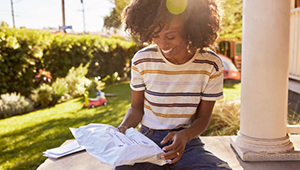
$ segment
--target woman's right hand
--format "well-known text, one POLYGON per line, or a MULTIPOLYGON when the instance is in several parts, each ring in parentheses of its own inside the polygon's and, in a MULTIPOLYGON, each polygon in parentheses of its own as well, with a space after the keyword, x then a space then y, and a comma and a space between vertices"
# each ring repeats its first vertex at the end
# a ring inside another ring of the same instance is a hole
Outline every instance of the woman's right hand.
POLYGON ((121 133, 125 134, 125 131, 129 128, 126 126, 119 126, 118 129, 121 133))

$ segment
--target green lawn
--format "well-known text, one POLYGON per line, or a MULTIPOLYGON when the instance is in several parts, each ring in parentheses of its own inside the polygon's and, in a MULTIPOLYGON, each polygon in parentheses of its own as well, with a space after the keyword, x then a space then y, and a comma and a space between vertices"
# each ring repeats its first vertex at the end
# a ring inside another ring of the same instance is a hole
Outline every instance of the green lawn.
POLYGON ((75 99, 65 103, 59 104, 54 107, 33 112, 25 115, 12 117, 7 119, 0 120, 0 148, 1 152, 0 157, 0 170, 9 169, 18 170, 22 169, 27 170, 34 170, 47 158, 42 156, 42 152, 48 149, 60 146, 66 139, 74 139, 68 127, 74 127, 74 128, 91 123, 102 123, 116 126, 120 123, 130 104, 131 98, 131 94, 128 83, 124 83, 116 86, 108 87, 102 91, 106 93, 116 93, 118 97, 107 97, 108 105, 99 107, 92 109, 82 108, 83 98, 75 99))
POLYGON ((223 92, 224 94, 224 100, 228 101, 229 99, 229 101, 232 100, 240 100, 241 96, 240 97, 241 93, 241 83, 237 84, 224 84, 223 92))
MULTIPOLYGON (((99 107, 92 109, 82 108, 83 98, 75 99, 65 103, 59 104, 54 107, 49 108, 33 112, 23 115, 0 120, 0 148, 1 152, 0 157, 0 170, 5 170, 9 169, 16 170, 34 170, 48 158, 42 156, 42 152, 48 149, 60 146, 65 140, 74 139, 69 129, 70 126, 75 128, 92 123, 100 123, 109 124, 116 127, 122 120, 125 113, 130 105, 131 97, 130 87, 128 82, 116 85, 107 87, 102 91, 106 93, 116 93, 117 97, 107 97, 108 105, 99 107)), ((235 100, 239 99, 240 84, 235 85, 225 85, 224 92, 225 100, 235 100)))

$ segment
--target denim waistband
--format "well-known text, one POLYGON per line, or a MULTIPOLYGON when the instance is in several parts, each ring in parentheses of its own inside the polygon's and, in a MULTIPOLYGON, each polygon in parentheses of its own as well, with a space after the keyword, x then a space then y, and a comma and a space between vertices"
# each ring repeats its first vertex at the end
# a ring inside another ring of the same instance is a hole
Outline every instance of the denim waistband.
POLYGON ((163 130, 157 129, 153 129, 148 127, 144 125, 142 125, 141 128, 145 128, 149 130, 155 131, 168 132, 178 131, 186 129, 187 128, 181 127, 174 129, 161 129, 163 130))

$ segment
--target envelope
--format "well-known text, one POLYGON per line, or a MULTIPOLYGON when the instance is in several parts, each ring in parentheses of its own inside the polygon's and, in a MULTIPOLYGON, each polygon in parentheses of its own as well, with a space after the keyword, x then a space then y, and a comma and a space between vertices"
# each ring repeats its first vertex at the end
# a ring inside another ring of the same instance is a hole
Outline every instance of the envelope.
POLYGON ((43 151, 43 156, 45 156, 51 158, 59 158, 63 156, 84 150, 84 147, 81 147, 78 143, 78 142, 74 140, 74 141, 71 142, 56 148, 50 149, 44 152, 43 151))
POLYGON ((89 124, 89 125, 78 127, 80 128, 70 128, 71 132, 81 147, 82 147, 91 155, 103 163, 113 166, 128 165, 132 165, 136 163, 144 162, 148 162, 153 163, 159 165, 165 165, 168 161, 161 159, 160 155, 165 152, 161 148, 148 138, 135 129, 134 128, 130 128, 126 130, 125 134, 119 132, 118 129, 112 126, 104 124, 89 124))

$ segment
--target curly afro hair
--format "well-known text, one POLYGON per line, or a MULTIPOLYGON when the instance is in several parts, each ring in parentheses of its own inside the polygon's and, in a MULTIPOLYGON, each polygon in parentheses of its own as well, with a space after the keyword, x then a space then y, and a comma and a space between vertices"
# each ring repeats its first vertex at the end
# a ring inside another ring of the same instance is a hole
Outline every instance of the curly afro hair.
MULTIPOLYGON (((173 14, 168 10, 167 6, 168 0, 134 0, 123 10, 123 18, 125 25, 125 30, 130 32, 133 35, 137 35, 141 42, 146 42, 151 43, 153 35, 158 33, 166 26, 167 26, 174 17, 178 17, 184 26, 188 39, 192 45, 200 49, 212 46, 218 36, 217 32, 220 28, 220 16, 218 7, 217 3, 213 0, 187 0, 187 5, 185 9, 182 13, 178 14, 173 14)), ((173 3, 177 1, 173 1, 173 3)))

